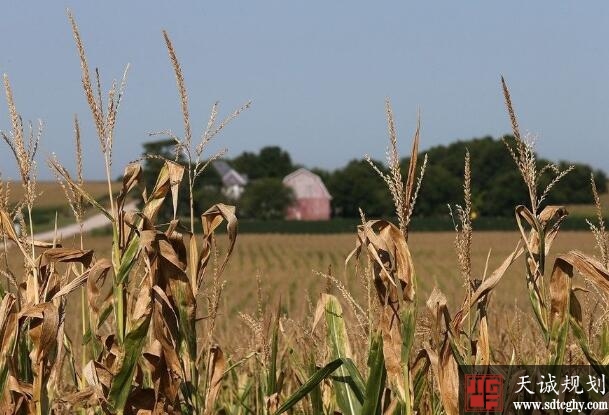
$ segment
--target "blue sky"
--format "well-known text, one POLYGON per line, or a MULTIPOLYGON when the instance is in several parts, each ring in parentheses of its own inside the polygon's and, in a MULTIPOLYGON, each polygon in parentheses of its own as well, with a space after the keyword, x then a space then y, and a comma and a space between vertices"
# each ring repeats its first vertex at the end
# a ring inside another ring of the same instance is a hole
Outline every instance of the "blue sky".
MULTIPOLYGON (((211 105, 219 99, 223 115, 251 99, 254 105, 219 136, 210 151, 228 146, 230 157, 268 145, 280 145, 290 152, 294 160, 311 167, 336 168, 367 153, 383 159, 386 145, 384 98, 392 98, 403 151, 406 155, 419 107, 422 115, 422 148, 488 134, 498 136, 510 131, 499 83, 501 73, 507 78, 522 129, 538 135, 538 149, 542 156, 555 160, 569 159, 609 170, 606 160, 609 153, 609 3, 600 1, 580 2, 531 1, 395 2, 318 1, 292 2, 284 1, 127 1, 82 2, 38 1, 6 2, 1 6, 0 39, 0 72, 9 74, 19 110, 26 120, 41 118, 45 123, 39 161, 41 178, 50 177, 43 159, 53 151, 70 167, 74 165, 72 149, 72 114, 77 113, 82 121, 86 176, 91 179, 104 177, 99 147, 80 85, 80 68, 65 11, 70 6, 79 24, 91 67, 99 67, 106 90, 128 62, 132 66, 116 132, 113 174, 118 176, 127 162, 140 156, 142 143, 150 139, 147 132, 169 129, 181 131, 179 99, 160 30, 168 30, 182 64, 190 97, 193 130, 198 133, 204 129, 211 105)), ((0 147, 0 170, 4 177, 17 178, 16 168, 4 143, 0 147)), ((0 109, 0 130, 10 128, 4 99, 0 109)))

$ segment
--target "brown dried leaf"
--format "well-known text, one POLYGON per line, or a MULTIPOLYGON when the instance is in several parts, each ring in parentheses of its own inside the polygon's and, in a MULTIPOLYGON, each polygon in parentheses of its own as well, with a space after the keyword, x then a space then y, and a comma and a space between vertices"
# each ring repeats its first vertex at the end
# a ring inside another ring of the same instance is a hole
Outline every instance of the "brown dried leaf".
POLYGON ((171 163, 169 166, 169 175, 171 191, 172 195, 173 217, 175 220, 177 212, 177 207, 179 192, 179 185, 182 180, 184 172, 184 167, 175 163, 171 163))
POLYGON ((0 359, 9 356, 12 349, 12 341, 17 333, 16 326, 17 322, 16 297, 13 293, 7 293, 2 299, 0 306, 0 359))
POLYGON ((204 278, 207 267, 212 251, 212 240, 214 231, 220 226, 223 221, 227 222, 226 227, 229 239, 229 245, 228 250, 222 263, 218 269, 218 275, 222 274, 236 243, 238 222, 235 213, 235 207, 219 203, 213 206, 202 214, 203 234, 203 246, 199 258, 197 270, 197 277, 196 286, 192 286, 195 296, 204 278))
POLYGON ((121 191, 117 197, 117 201, 119 205, 119 210, 121 210, 127 195, 139 182, 141 178, 142 172, 142 166, 138 163, 130 163, 125 169, 124 171, 121 191))
POLYGON ((161 393, 170 402, 175 402, 178 394, 180 385, 184 378, 178 346, 178 335, 179 318, 170 300, 165 293, 160 287, 154 285, 153 290, 154 307, 153 314, 153 335, 155 339, 155 347, 150 349, 147 353, 147 358, 150 364, 154 365, 153 372, 153 379, 157 388, 157 393, 161 393))
POLYGON ((574 250, 559 256, 570 263, 581 273, 582 277, 604 291, 606 295, 609 295, 609 272, 600 261, 581 252, 576 250, 574 250))
POLYGON ((19 314, 19 320, 23 326, 25 319, 29 319, 29 328, 28 333, 32 342, 32 348, 30 354, 30 358, 32 362, 33 380, 33 395, 34 401, 39 401, 43 395, 43 390, 56 363, 55 357, 57 342, 57 336, 60 322, 58 308, 52 303, 47 302, 25 306, 19 314))
POLYGON ((391 304, 397 303, 402 300, 413 301, 415 296, 415 290, 414 267, 407 243, 400 231, 394 224, 384 220, 372 220, 363 225, 358 226, 358 239, 356 243, 356 247, 347 258, 347 263, 353 255, 359 256, 361 249, 365 247, 370 258, 374 265, 374 276, 378 296, 381 303, 387 302, 391 304), (398 298, 398 291, 402 291, 402 297, 398 298), (398 288, 398 280, 401 284, 398 288))
POLYGON ((404 235, 399 228, 387 221, 381 220, 373 220, 358 226, 358 238, 355 249, 348 257, 346 261, 350 260, 353 255, 359 257, 362 247, 366 249, 369 258, 373 265, 374 282, 379 300, 382 306, 380 324, 383 340, 383 352, 389 381, 404 401, 406 395, 406 388, 410 387, 407 383, 405 376, 408 370, 408 360, 404 361, 404 356, 409 356, 414 334, 414 329, 416 308, 414 304, 416 289, 416 282, 414 274, 414 267, 408 246, 404 235))
POLYGON ((94 387, 90 386, 82 389, 77 392, 72 393, 67 395, 57 396, 57 403, 60 403, 64 405, 68 405, 70 410, 74 410, 88 405, 95 405, 100 403, 100 400, 98 396, 94 387))
POLYGON ((181 383, 189 373, 183 373, 183 368, 188 367, 196 358, 197 341, 195 329, 196 301, 191 288, 191 284, 186 274, 187 254, 183 235, 175 231, 178 222, 172 222, 166 233, 159 232, 153 228, 149 221, 145 221, 141 241, 148 269, 148 278, 154 286, 153 291, 154 300, 153 327, 154 338, 161 344, 162 352, 158 357, 158 365, 154 372, 161 389, 164 393, 166 402, 171 403, 177 399, 181 383))
POLYGON ((550 308, 549 319, 549 335, 550 365, 562 365, 569 328, 571 285, 573 274, 573 262, 568 254, 559 256, 555 261, 553 270, 550 278, 549 289, 550 308))
POLYGON ((177 197, 177 188, 182 179, 184 171, 184 167, 174 162, 165 159, 165 163, 159 174, 156 183, 153 189, 150 193, 146 201, 143 211, 144 216, 150 220, 154 220, 168 192, 172 191, 174 202, 174 218, 175 216, 175 201, 177 197))
POLYGON ((486 310, 481 310, 481 316, 479 324, 479 329, 478 340, 476 344, 476 351, 475 362, 476 366, 486 366, 490 364, 490 342, 488 328, 488 323, 487 319, 486 310))
POLYGON ((429 343, 424 347, 427 354, 433 370, 444 409, 448 415, 455 415, 459 413, 458 408, 458 403, 459 379, 457 362, 454 357, 450 342, 450 316, 447 307, 446 298, 439 289, 435 288, 427 301, 427 306, 431 313, 433 323, 432 332, 432 338, 433 344, 429 343))
POLYGON ((221 349, 218 345, 214 345, 210 349, 208 368, 209 385, 205 399, 205 415, 210 415, 214 413, 216 399, 220 390, 222 380, 226 366, 226 362, 223 351, 221 349))
POLYGON ((412 201, 413 202, 412 198, 416 181, 416 172, 418 157, 418 152, 420 136, 420 116, 417 119, 417 127, 413 139, 410 159, 407 177, 407 181, 405 185, 404 192, 405 211, 409 212, 412 201))
POLYGON ((30 318, 29 333, 34 345, 31 355, 32 360, 37 364, 44 358, 48 356, 49 352, 56 346, 56 337, 59 326, 59 314, 56 306, 52 303, 47 302, 38 304, 26 305, 19 314, 20 321, 27 318, 30 318))
POLYGON ((58 291, 52 296, 51 301, 59 298, 59 297, 67 295, 75 290, 79 287, 87 282, 89 277, 90 270, 87 270, 73 279, 69 283, 65 285, 58 291))
POLYGON ((427 353, 433 370, 435 374, 435 378, 442 402, 444 410, 448 415, 455 415, 459 414, 458 405, 459 384, 458 365, 452 354, 451 347, 447 338, 442 345, 439 353, 437 353, 428 346, 424 347, 427 353))
POLYGON ((11 240, 20 245, 19 239, 14 229, 12 221, 8 213, 4 210, 0 208, 0 234, 4 234, 11 240))
POLYGON ((488 295, 498 284, 510 265, 524 252, 524 248, 518 244, 513 251, 504 261, 489 277, 485 279, 468 300, 456 314, 453 323, 457 330, 462 325, 470 311, 471 307, 483 297, 488 295))
POLYGON ((16 296, 11 293, 7 293, 2 299, 0 306, 0 388, 3 392, 0 392, 0 410, 4 410, 3 405, 9 401, 8 391, 6 387, 9 375, 9 362, 10 362, 18 332, 17 303, 16 296))
POLYGON ((104 258, 95 262, 89 270, 87 281, 87 297, 89 309, 89 313, 92 324, 91 331, 95 334, 99 325, 100 311, 102 304, 97 300, 100 294, 100 290, 103 286, 109 272, 112 268, 112 264, 109 260, 104 258))
POLYGON ((52 263, 58 262, 65 263, 74 262, 83 264, 86 268, 90 266, 94 252, 93 250, 85 250, 66 248, 52 248, 44 251, 40 259, 40 267, 44 267, 52 263))
POLYGON ((105 393, 109 388, 113 378, 113 375, 111 371, 101 363, 93 361, 89 361, 83 370, 83 376, 86 381, 91 387, 95 388, 96 392, 99 396, 105 396, 105 393))
POLYGON ((539 231, 543 232, 545 236, 545 255, 549 252, 551 246, 558 232, 560 224, 568 216, 568 212, 564 206, 546 206, 537 218, 533 215, 527 207, 520 205, 516 207, 516 217, 518 226, 523 240, 530 254, 538 252, 539 242, 539 231), (522 225, 521 218, 525 220, 530 227, 528 238, 522 225))

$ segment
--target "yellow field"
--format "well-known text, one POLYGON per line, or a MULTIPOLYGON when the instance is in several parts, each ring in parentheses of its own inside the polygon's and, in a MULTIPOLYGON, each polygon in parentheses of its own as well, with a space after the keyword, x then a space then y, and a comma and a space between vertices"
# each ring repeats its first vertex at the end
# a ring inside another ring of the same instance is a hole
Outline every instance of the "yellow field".
MULTIPOLYGON (((301 312, 306 303, 306 295, 312 296, 314 301, 327 284, 325 278, 315 275, 314 271, 326 272, 332 266, 333 274, 351 290, 357 293, 361 287, 353 268, 349 266, 345 275, 344 260, 355 244, 355 236, 347 234, 335 235, 239 235, 233 258, 223 277, 228 281, 225 298, 229 317, 240 311, 254 311, 256 300, 256 273, 261 273, 263 290, 274 304, 280 297, 288 311, 301 312)), ((436 233, 412 233, 409 243, 423 301, 435 286, 440 287, 454 307, 464 296, 453 248, 454 234, 446 232, 436 233)), ((474 243, 472 257, 474 274, 482 278, 487 257, 490 249, 489 274, 510 254, 518 240, 518 234, 510 232, 481 232, 474 235, 474 243)), ((525 296, 524 259, 520 258, 506 274, 493 300, 504 306, 517 304, 528 307, 528 300, 525 296)), ((558 253, 577 248, 592 253, 594 243, 592 235, 587 232, 562 232, 555 242, 553 252, 558 253)), ((553 263, 554 254, 548 263, 553 263)))
MULTIPOLYGON (((38 196, 35 207, 38 208, 61 207, 66 207, 66 197, 60 185, 55 181, 41 181, 37 183, 38 196)), ((91 194, 94 198, 99 199, 108 195, 108 186, 106 181, 85 181, 84 186, 85 190, 91 194)), ((23 196, 23 189, 20 182, 10 182, 9 204, 15 204, 22 200, 23 196)), ((114 182, 112 185, 114 193, 120 190, 120 183, 114 182)))
MULTIPOLYGON (((255 235, 247 234, 238 236, 235 250, 223 276, 226 283, 219 319, 219 335, 223 337, 236 332, 236 328, 244 327, 238 316, 238 312, 255 313, 257 308, 257 274, 261 275, 262 293, 269 311, 275 310, 280 299, 284 311, 292 318, 300 321, 308 309, 309 299, 315 304, 320 292, 327 290, 327 281, 313 271, 327 272, 330 266, 333 273, 363 305, 366 297, 352 265, 345 270, 344 260, 355 245, 355 235, 346 234, 326 235, 255 235)), ((427 298, 434 286, 438 286, 447 296, 450 310, 454 312, 463 299, 463 283, 459 275, 453 247, 454 234, 449 232, 416 232, 411 234, 409 243, 419 284, 419 308, 423 310, 427 298)), ((508 329, 516 317, 515 307, 523 311, 526 321, 518 322, 528 327, 532 318, 524 277, 524 260, 522 256, 507 272, 492 297, 490 309, 490 320, 501 329, 508 329)), ((510 254, 518 240, 519 235, 513 232, 474 232, 472 259, 474 276, 482 278, 488 253, 491 251, 488 270, 488 275, 510 254)), ((552 264, 556 254, 575 248, 594 254, 594 241, 590 232, 560 232, 554 244, 548 264, 552 264)), ((111 237, 88 237, 84 244, 101 255, 109 257, 111 237)), ((79 294, 75 294, 69 305, 69 312, 79 316, 79 294)), ((221 247, 226 243, 222 234, 218 239, 221 247)), ((71 241, 65 241, 65 246, 70 246, 71 241)), ((79 328, 75 327, 75 335, 79 328)))

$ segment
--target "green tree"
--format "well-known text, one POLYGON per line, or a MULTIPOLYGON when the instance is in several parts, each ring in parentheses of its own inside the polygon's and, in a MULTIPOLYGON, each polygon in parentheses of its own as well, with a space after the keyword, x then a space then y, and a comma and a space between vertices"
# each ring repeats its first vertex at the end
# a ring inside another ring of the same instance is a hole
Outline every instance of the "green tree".
POLYGON ((246 188, 238 204, 239 210, 242 215, 247 217, 266 220, 271 219, 280 219, 284 218, 286 210, 293 201, 294 197, 292 189, 285 186, 280 179, 267 177, 256 180, 249 184, 246 188))
MULTIPOLYGON (((387 217, 393 215, 393 203, 387 187, 383 181, 365 160, 352 160, 344 168, 336 170, 330 177, 326 184, 332 197, 332 205, 335 215, 346 217, 359 217, 359 208, 362 208, 365 214, 371 217, 387 217)), ((375 162, 379 168, 384 169, 381 163, 375 162)))
MULTIPOLYGON (((479 214, 485 216, 513 216, 515 206, 528 201, 528 194, 521 177, 504 143, 491 137, 484 137, 433 147, 426 151, 429 161, 427 170, 414 215, 433 215, 447 213, 447 204, 460 203, 462 197, 463 161, 466 149, 470 151, 471 157, 473 210, 479 214)), ((553 188, 545 202, 555 204, 588 203, 592 201, 590 186, 590 175, 594 174, 600 193, 607 191, 607 177, 601 170, 593 170, 590 166, 575 163, 573 171, 568 174, 553 188)), ((550 176, 545 174, 541 179, 542 189, 549 184, 550 176)), ((548 160, 537 157, 538 169, 548 164, 548 160)), ((402 160, 402 173, 406 174, 409 159, 402 160)), ((558 167, 563 170, 572 163, 561 162, 558 167)), ((505 136, 505 140, 513 140, 513 136, 505 136)))
POLYGON ((249 179, 253 180, 270 177, 277 178, 282 178, 293 171, 295 168, 293 164, 289 153, 277 146, 268 146, 261 149, 259 153, 245 152, 235 158, 231 163, 236 170, 241 173, 245 173, 249 179))
MULTIPOLYGON (((607 191, 607 178, 603 171, 593 169, 586 164, 574 164, 575 168, 560 181, 553 189, 548 198, 548 203, 557 204, 577 203, 582 204, 591 203, 592 199, 592 195, 590 183, 590 178, 593 174, 599 192, 604 193, 607 191)), ((568 167, 571 163, 563 161, 559 163, 559 168, 562 170, 568 167)), ((543 184, 547 185, 548 179, 544 178, 543 184)))

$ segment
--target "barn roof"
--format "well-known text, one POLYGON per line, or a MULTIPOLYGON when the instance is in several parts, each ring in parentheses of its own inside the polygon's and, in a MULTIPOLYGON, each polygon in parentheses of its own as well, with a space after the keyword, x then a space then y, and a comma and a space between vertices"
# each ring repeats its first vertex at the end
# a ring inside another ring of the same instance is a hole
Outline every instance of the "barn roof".
POLYGON ((319 198, 332 199, 332 198, 326 187, 320 177, 307 169, 303 168, 300 168, 286 176, 283 180, 284 184, 292 188, 297 199, 310 198, 319 198))
POLYGON ((211 163, 221 177, 228 173, 232 168, 230 166, 226 161, 222 160, 215 160, 211 163))
POLYGON ((229 186, 236 185, 245 186, 247 183, 247 177, 239 173, 230 166, 226 161, 222 160, 216 160, 211 163, 221 177, 224 186, 229 186))

